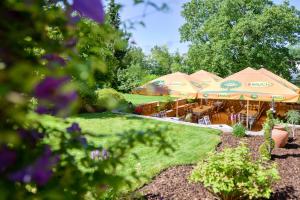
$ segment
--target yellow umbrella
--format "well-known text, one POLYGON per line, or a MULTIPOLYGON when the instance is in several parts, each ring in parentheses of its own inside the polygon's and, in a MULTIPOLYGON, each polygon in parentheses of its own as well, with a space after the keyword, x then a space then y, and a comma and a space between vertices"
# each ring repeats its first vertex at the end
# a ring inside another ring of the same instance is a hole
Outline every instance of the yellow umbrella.
POLYGON ((146 95, 167 95, 175 97, 188 98, 196 98, 198 93, 201 89, 192 83, 192 79, 187 74, 179 72, 175 73, 169 74, 158 78, 149 82, 142 86, 133 90, 133 93, 143 94, 146 95))
POLYGON ((212 73, 208 72, 204 70, 200 70, 190 75, 191 78, 193 83, 197 85, 198 85, 198 87, 204 88, 211 84, 212 83, 223 80, 222 79, 222 78, 212 73))
POLYGON ((258 70, 255 70, 251 68, 247 68, 230 76, 226 78, 203 89, 200 93, 202 98, 221 99, 242 100, 265 101, 271 101, 273 100, 279 102, 298 102, 299 94, 291 88, 287 87, 276 80, 258 70))
MULTIPOLYGON (((134 90, 133 93, 135 93, 147 95, 168 95, 173 97, 182 98, 197 98, 198 92, 199 92, 201 88, 197 87, 192 81, 192 80, 189 75, 179 72, 175 72, 177 73, 174 73, 163 76, 151 81, 148 83, 134 90)), ((178 98, 176 101, 176 116, 178 116, 178 98)))
POLYGON ((275 74, 270 71, 269 71, 264 68, 260 68, 262 69, 257 70, 263 73, 268 76, 274 80, 278 82, 286 87, 287 87, 293 90, 298 93, 300 92, 300 88, 286 80, 279 76, 275 74))

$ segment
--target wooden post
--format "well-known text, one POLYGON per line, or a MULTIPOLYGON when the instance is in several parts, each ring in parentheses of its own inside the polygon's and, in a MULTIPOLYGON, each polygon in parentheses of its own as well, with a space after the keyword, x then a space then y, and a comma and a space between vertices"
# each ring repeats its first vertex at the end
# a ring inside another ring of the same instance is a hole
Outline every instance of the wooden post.
POLYGON ((176 117, 178 117, 178 98, 176 98, 176 117))
POLYGON ((248 121, 249 109, 249 100, 247 100, 247 109, 246 120, 246 124, 248 130, 249 119, 248 121))

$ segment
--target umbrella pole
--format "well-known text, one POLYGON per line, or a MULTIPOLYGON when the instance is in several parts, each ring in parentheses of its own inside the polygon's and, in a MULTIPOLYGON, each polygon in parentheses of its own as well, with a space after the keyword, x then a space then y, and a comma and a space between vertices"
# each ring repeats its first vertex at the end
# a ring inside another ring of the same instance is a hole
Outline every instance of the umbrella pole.
POLYGON ((249 100, 247 100, 247 109, 246 120, 246 124, 248 130, 249 119, 248 121, 249 109, 249 100))

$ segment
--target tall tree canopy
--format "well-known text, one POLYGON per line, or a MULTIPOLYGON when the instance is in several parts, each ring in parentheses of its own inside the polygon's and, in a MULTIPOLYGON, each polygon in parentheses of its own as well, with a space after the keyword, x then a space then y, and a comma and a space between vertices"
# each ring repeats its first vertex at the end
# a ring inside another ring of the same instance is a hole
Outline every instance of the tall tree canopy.
POLYGON ((287 78, 290 76, 290 71, 295 69, 294 63, 289 61, 293 60, 293 56, 289 52, 288 45, 296 43, 299 39, 300 23, 299 12, 293 7, 289 6, 287 1, 280 5, 275 5, 269 0, 192 0, 184 5, 182 14, 186 22, 180 29, 181 36, 181 40, 192 42, 188 54, 188 62, 194 69, 203 69, 217 73, 223 77, 249 66, 256 68, 263 66, 287 78))

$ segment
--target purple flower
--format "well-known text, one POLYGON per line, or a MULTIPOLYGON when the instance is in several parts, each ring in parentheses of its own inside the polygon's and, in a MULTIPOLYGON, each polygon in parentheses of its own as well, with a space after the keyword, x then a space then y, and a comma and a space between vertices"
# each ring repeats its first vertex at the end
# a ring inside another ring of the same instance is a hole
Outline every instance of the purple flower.
POLYGON ((72 38, 68 40, 65 42, 65 47, 70 48, 74 47, 76 45, 77 41, 75 38, 72 38))
POLYGON ((88 143, 87 144, 87 140, 84 136, 80 135, 81 131, 81 129, 78 123, 72 123, 72 125, 66 129, 68 133, 77 133, 77 135, 75 135, 75 140, 79 142, 80 143, 85 147, 86 147, 88 143))
POLYGON ((0 173, 3 173, 7 168, 15 163, 17 155, 15 151, 11 150, 7 147, 6 146, 2 146, 0 149, 0 173))
POLYGON ((35 94, 38 99, 54 99, 58 92, 59 87, 60 88, 66 83, 70 80, 68 77, 55 78, 53 77, 47 77, 39 83, 36 87, 35 90, 35 94))
POLYGON ((108 159, 109 155, 108 151, 105 149, 103 149, 101 153, 99 150, 95 150, 91 151, 91 159, 96 160, 100 158, 102 155, 102 158, 103 160, 108 159))
POLYGON ((76 132, 81 132, 81 129, 78 123, 72 123, 72 125, 71 126, 67 128, 67 132, 71 133, 76 132))
POLYGON ((83 147, 87 147, 88 143, 86 138, 84 136, 80 136, 76 138, 78 142, 79 141, 83 147))
POLYGON ((73 0, 73 9, 79 12, 80 14, 81 15, 89 18, 99 23, 102 23, 104 20, 104 11, 103 7, 102 2, 101 0, 73 0))
POLYGON ((45 54, 42 58, 48 61, 49 62, 49 66, 52 67, 57 65, 64 66, 66 65, 66 63, 65 59, 64 59, 58 55, 56 54, 52 53, 50 54, 45 54))
POLYGON ((25 183, 35 182, 37 184, 41 186, 46 184, 52 176, 53 174, 52 168, 57 164, 59 160, 59 156, 53 156, 51 150, 47 145, 43 153, 33 164, 26 167, 25 168, 13 173, 9 175, 9 179, 12 181, 22 182, 25 183))
POLYGON ((68 108, 69 104, 76 100, 77 96, 76 92, 75 91, 67 92, 62 91, 63 86, 69 82, 71 80, 67 77, 62 77, 58 78, 52 77, 47 77, 43 80, 36 86, 35 91, 35 95, 38 100, 39 104, 36 110, 37 113, 42 114, 50 114, 54 115, 58 113, 58 112, 67 108, 68 108))
POLYGON ((108 159, 109 155, 109 152, 105 149, 102 150, 102 155, 103 159, 108 159))
POLYGON ((44 135, 36 130, 29 130, 21 129, 18 131, 21 138, 23 140, 30 144, 30 146, 34 147, 39 140, 43 138, 44 135))
POLYGON ((93 152, 92 150, 90 154, 91 158, 91 159, 95 160, 100 158, 100 151, 98 150, 93 150, 93 152))

